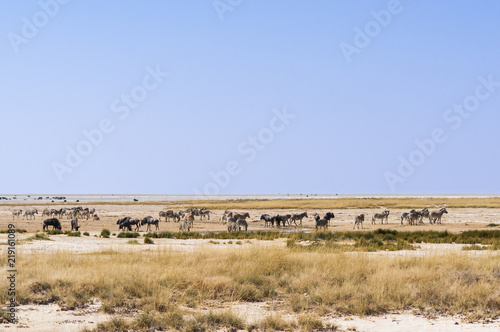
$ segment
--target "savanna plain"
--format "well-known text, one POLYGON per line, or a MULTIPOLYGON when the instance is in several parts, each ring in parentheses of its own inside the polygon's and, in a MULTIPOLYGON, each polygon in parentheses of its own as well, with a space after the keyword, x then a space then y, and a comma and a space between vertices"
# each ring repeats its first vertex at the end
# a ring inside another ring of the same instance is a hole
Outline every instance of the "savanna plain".
POLYGON ((364 198, 126 202, 92 202, 83 204, 72 202, 10 202, 0 204, 0 262, 5 276, 0 279, 3 290, 8 289, 8 225, 14 225, 16 230, 16 324, 11 324, 5 304, 12 298, 4 290, 0 295, 2 303, 0 330, 49 331, 270 331, 499 331, 500 325, 500 197, 435 198, 364 198), (190 232, 179 231, 179 222, 160 220, 159 229, 122 230, 116 221, 125 217, 141 219, 150 216, 158 218, 160 211, 184 211, 195 207, 210 210, 210 219, 195 217, 190 232), (63 230, 42 230, 44 209, 67 209, 80 206, 94 208, 99 220, 79 218, 79 231, 71 231, 71 218, 59 217, 63 230), (425 208, 434 211, 447 208, 441 223, 431 223, 425 218, 413 225, 401 219, 401 213, 425 208), (248 231, 229 232, 222 219, 225 210, 248 215, 248 231), (308 212, 301 224, 290 223, 280 227, 267 226, 261 216, 291 215, 308 212), (316 230, 315 213, 322 217, 329 211, 335 215, 326 229, 316 230), (12 210, 38 210, 33 219, 13 216, 12 210), (387 222, 372 221, 372 214, 390 210, 387 222), (366 216, 362 228, 353 229, 355 216, 366 216))

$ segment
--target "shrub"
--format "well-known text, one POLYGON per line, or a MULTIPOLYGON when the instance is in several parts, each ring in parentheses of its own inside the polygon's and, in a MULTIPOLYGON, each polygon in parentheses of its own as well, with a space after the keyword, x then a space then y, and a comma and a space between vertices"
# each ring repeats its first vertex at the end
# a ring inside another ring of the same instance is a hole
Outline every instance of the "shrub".
POLYGON ((120 232, 117 237, 120 238, 136 238, 140 236, 140 234, 136 232, 120 232))
POLYGON ((80 237, 81 235, 80 231, 76 231, 78 232, 69 232, 68 231, 67 236, 76 237, 80 237))
POLYGON ((101 232, 100 236, 104 238, 109 238, 109 237, 111 233, 109 230, 105 229, 104 228, 101 232))
POLYGON ((84 232, 83 235, 85 236, 89 236, 89 233, 88 232, 84 232))
POLYGON ((151 238, 147 237, 145 237, 144 240, 144 244, 154 244, 154 242, 151 238))

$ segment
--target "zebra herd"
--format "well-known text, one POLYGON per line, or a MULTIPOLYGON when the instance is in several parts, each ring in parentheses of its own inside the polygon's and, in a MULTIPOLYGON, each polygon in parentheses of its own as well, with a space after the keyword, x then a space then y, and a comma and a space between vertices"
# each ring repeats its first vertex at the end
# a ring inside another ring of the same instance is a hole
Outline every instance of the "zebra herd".
POLYGON ((442 208, 438 211, 431 212, 426 208, 420 210, 412 210, 408 213, 404 211, 401 215, 401 224, 402 226, 405 219, 409 225, 415 225, 418 223, 423 223, 423 217, 428 218, 431 225, 436 223, 441 224, 441 219, 444 213, 448 214, 447 208, 442 208))
MULTIPOLYGON (((61 218, 66 217, 67 219, 82 218, 86 218, 87 221, 90 217, 94 220, 101 220, 95 213, 95 208, 85 208, 81 207, 68 208, 52 209, 47 208, 42 211, 42 217, 56 218, 57 217, 61 218)), ((38 214, 38 210, 36 209, 28 209, 24 211, 20 209, 16 209, 12 211, 13 221, 17 216, 18 221, 22 214, 23 219, 30 220, 36 219, 36 215, 38 214)))
MULTIPOLYGON (((160 211, 157 218, 150 216, 141 219, 128 217, 118 219, 116 223, 120 230, 132 231, 132 226, 138 232, 141 226, 146 225, 146 230, 151 231, 153 225, 158 232, 162 217, 166 223, 171 221, 179 223, 179 232, 190 231, 193 227, 196 216, 201 220, 210 220, 211 211, 205 208, 192 208, 178 211, 171 210, 160 211)), ((71 219, 72 230, 78 230, 78 218, 100 220, 95 212, 95 208, 73 207, 75 208, 44 209, 41 214, 48 217, 43 223, 44 230, 50 226, 57 229, 61 227, 57 217, 71 219)), ((302 226, 304 218, 309 218, 308 212, 297 214, 290 214, 278 215, 262 214, 259 220, 250 220, 253 222, 264 221, 264 227, 273 227, 302 226)), ((449 212, 444 208, 432 212, 427 208, 420 210, 413 209, 409 212, 403 212, 400 217, 401 226, 406 220, 409 225, 416 225, 423 222, 424 218, 428 218, 430 224, 441 224, 442 215, 449 212)), ((248 231, 248 220, 251 215, 247 212, 241 213, 225 210, 220 219, 227 228, 228 232, 243 231, 248 231)), ((326 230, 335 216, 333 212, 328 212, 322 217, 317 213, 313 214, 315 230, 326 230)), ((23 215, 23 219, 37 219, 38 209, 28 209, 24 211, 16 208, 12 212, 13 220, 23 215)), ((390 210, 385 210, 379 213, 373 213, 371 221, 374 226, 379 220, 381 224, 388 224, 390 210)), ((353 228, 363 229, 363 223, 366 215, 362 214, 355 217, 353 228)))

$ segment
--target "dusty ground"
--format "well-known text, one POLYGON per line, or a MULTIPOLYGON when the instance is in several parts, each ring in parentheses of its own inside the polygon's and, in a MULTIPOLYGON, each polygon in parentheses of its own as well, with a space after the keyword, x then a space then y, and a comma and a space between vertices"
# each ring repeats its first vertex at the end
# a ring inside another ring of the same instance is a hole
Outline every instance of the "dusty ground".
MULTIPOLYGON (((492 229, 486 224, 493 223, 500 223, 500 209, 481 209, 466 208, 462 209, 448 209, 449 214, 444 214, 441 225, 430 225, 426 219, 423 224, 416 226, 401 225, 399 216, 408 210, 391 210, 388 225, 371 224, 371 214, 382 211, 378 209, 356 209, 334 210, 335 216, 330 228, 333 231, 342 231, 351 230, 354 217, 364 212, 366 220, 364 224, 365 229, 389 228, 399 230, 445 230, 456 232, 473 229, 492 229)), ((91 220, 80 220, 81 232, 99 232, 104 228, 118 232, 117 219, 128 216, 138 218, 149 216, 158 217, 159 212, 167 208, 162 205, 97 205, 95 209, 101 220, 97 221, 91 220)), ((25 229, 29 232, 34 232, 42 229, 42 222, 41 211, 44 207, 39 207, 39 213, 34 220, 23 220, 23 217, 13 220, 11 212, 13 208, 6 206, 0 206, 0 229, 7 229, 8 224, 14 222, 17 228, 25 229)), ((281 214, 291 214, 304 212, 304 210, 256 210, 248 209, 234 212, 250 212, 249 230, 269 230, 264 227, 264 222, 259 220, 261 215, 265 213, 272 215, 281 214)), ((224 211, 217 210, 212 213, 210 220, 201 221, 196 218, 193 231, 201 232, 216 231, 226 231, 225 226, 219 221, 224 211)), ((288 230, 311 230, 314 226, 313 214, 318 212, 321 216, 332 210, 308 210, 309 218, 304 219, 303 227, 289 227, 288 230)), ((178 224, 173 222, 161 222, 159 231, 178 231, 178 224)), ((64 231, 71 229, 70 220, 64 218, 60 219, 64 231)), ((55 205, 51 208, 59 209, 64 206, 55 205)), ((141 231, 145 231, 144 227, 141 231)))
MULTIPOLYGON (((141 218, 149 215, 157 217, 159 211, 167 209, 164 205, 111 205, 94 206, 101 221, 80 220, 81 232, 90 232, 90 236, 70 237, 64 235, 50 236, 53 241, 42 241, 22 242, 17 248, 19 254, 28 254, 36 252, 69 251, 77 254, 107 250, 128 250, 152 252, 166 250, 193 251, 208 248, 217 248, 223 250, 244 250, 252 248, 284 248, 287 240, 264 241, 252 240, 229 244, 227 240, 192 240, 154 239, 155 245, 143 245, 142 238, 138 239, 140 245, 127 244, 128 240, 114 237, 107 239, 96 237, 105 227, 113 233, 118 233, 117 219, 127 216, 141 218)), ((423 225, 413 226, 401 225, 399 216, 403 210, 392 210, 388 225, 371 225, 371 215, 381 210, 359 209, 334 210, 335 217, 330 228, 331 232, 351 230, 354 216, 364 213, 368 218, 364 225, 365 229, 388 228, 398 230, 447 230, 453 232, 477 229, 493 229, 485 225, 492 223, 500 224, 500 209, 448 209, 449 214, 444 214, 442 225, 430 225, 427 220, 423 225)), ((324 322, 333 323, 343 330, 370 331, 468 331, 500 331, 500 319, 486 324, 468 324, 461 321, 460 317, 428 317, 416 316, 408 312, 376 317, 326 317, 324 322)), ((9 325, 0 325, 0 330, 12 331, 18 329, 22 331, 78 331, 85 327, 92 328, 110 317, 99 311, 100 305, 98 302, 84 310, 70 311, 61 311, 56 304, 44 306, 32 305, 18 307, 19 325, 15 326, 9 325)), ((218 305, 220 309, 231 308, 251 325, 274 311, 272 303, 226 303, 218 305)), ((17 228, 25 229, 29 232, 17 236, 22 241, 43 228, 41 215, 36 216, 36 220, 12 220, 11 207, 0 206, 0 230, 7 229, 9 223, 14 223, 17 228)), ((438 244, 431 245, 425 244, 415 251, 410 251, 369 253, 377 255, 424 255, 439 254, 452 251, 460 251, 462 245, 438 244)), ((262 221, 252 222, 259 219, 261 214, 267 213, 272 215, 303 212, 303 210, 246 210, 250 215, 249 230, 268 230, 262 221)), ((193 231, 201 232, 218 231, 226 231, 225 227, 220 221, 223 211, 214 211, 209 222, 196 220, 193 231)), ((304 220, 303 227, 288 227, 281 231, 314 231, 314 222, 312 217, 315 212, 322 215, 330 210, 307 211, 310 217, 304 220)), ((178 224, 173 222, 161 222, 160 231, 178 231, 178 224)), ((62 218, 63 231, 70 229, 70 220, 62 218)), ((0 242, 5 243, 7 239, 7 234, 0 234, 0 242)), ((473 251, 470 255, 485 254, 485 251, 473 251)), ((283 313, 284 318, 295 319, 293 315, 283 313)), ((6 249, 3 245, 0 251, 4 256, 6 249)), ((141 229, 141 233, 145 233, 145 229, 141 229)))

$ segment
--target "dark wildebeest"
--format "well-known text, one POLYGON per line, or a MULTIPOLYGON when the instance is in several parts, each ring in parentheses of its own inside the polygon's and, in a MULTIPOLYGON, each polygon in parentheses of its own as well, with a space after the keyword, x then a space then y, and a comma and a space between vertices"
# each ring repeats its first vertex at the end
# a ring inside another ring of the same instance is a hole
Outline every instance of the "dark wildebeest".
POLYGON ((141 220, 141 225, 143 225, 147 224, 147 226, 146 230, 149 231, 151 230, 151 225, 155 225, 157 231, 158 229, 159 231, 159 219, 154 218, 150 216, 149 216, 141 220))
POLYGON ((362 229, 363 228, 364 216, 364 214, 362 214, 360 215, 355 218, 354 225, 353 229, 355 229, 355 228, 357 224, 358 228, 359 229, 360 224, 362 229))
POLYGON ((71 223, 71 231, 76 230, 74 231, 79 231, 77 230, 81 227, 78 224, 78 219, 76 218, 72 220, 71 223))
POLYGON ((305 213, 297 214, 292 215, 291 220, 294 222, 295 226, 299 226, 297 224, 297 221, 299 221, 299 225, 302 226, 302 219, 305 218, 303 217, 308 218, 307 212, 303 212, 305 213))
POLYGON ((260 220, 264 220, 265 222, 265 227, 272 226, 270 225, 274 226, 274 222, 273 218, 269 215, 267 214, 263 214, 260 219, 260 220))
POLYGON ((316 213, 315 218, 314 217, 316 225, 315 226, 317 231, 319 228, 323 228, 325 231, 328 227, 328 223, 329 219, 323 218, 321 219, 319 215, 317 214, 316 213))
POLYGON ((53 226, 53 229, 56 229, 61 230, 62 228, 60 223, 58 219, 54 218, 50 218, 52 219, 48 219, 44 220, 43 225, 43 230, 44 230, 48 229, 49 226, 53 226))
POLYGON ((132 218, 128 217, 127 217, 117 220, 117 225, 119 225, 119 230, 123 230, 128 229, 128 231, 132 231, 131 222, 132 218))
POLYGON ((330 220, 334 218, 335 218, 335 217, 334 213, 330 212, 327 212, 325 215, 324 219, 328 220, 328 225, 330 225, 330 220))

